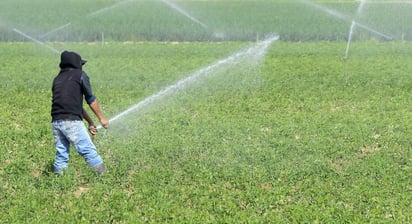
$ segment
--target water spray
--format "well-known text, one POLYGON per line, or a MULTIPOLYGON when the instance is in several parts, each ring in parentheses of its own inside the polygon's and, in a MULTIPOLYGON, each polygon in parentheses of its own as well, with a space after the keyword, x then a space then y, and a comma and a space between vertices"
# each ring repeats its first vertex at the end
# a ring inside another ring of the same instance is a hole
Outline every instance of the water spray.
POLYGON ((191 15, 186 11, 184 10, 176 4, 172 2, 169 0, 162 0, 163 4, 164 3, 173 9, 177 11, 188 18, 192 21, 200 25, 204 28, 207 29, 207 25, 206 25, 191 15))
MULTIPOLYGON (((349 50, 353 35, 354 31, 354 29, 357 24, 354 19, 353 21, 352 19, 351 25, 349 31, 348 39, 346 48, 345 53, 345 55, 343 59, 343 65, 345 81, 346 83, 348 82, 347 65, 347 61, 349 53, 349 50)), ((356 17, 359 17, 363 10, 363 8, 366 2, 366 0, 361 0, 356 12, 356 17)))
POLYGON ((65 29, 65 28, 70 26, 71 25, 70 21, 69 23, 67 23, 52 30, 40 36, 41 39, 42 37, 42 39, 52 34, 53 33, 54 33, 60 30, 65 29))
MULTIPOLYGON (((109 124, 141 108, 150 104, 155 101, 180 89, 197 80, 200 76, 204 76, 209 74, 222 65, 232 63, 240 58, 245 57, 250 57, 259 58, 263 57, 268 47, 275 41, 279 39, 279 35, 273 35, 262 41, 247 49, 234 54, 224 59, 220 60, 213 64, 199 70, 188 77, 181 80, 174 84, 169 86, 155 94, 150 96, 134 105, 122 112, 109 119, 109 124)), ((102 127, 100 124, 96 129, 101 129, 102 127)))
POLYGON ((40 41, 34 38, 15 28, 13 28, 13 31, 17 33, 34 42, 51 50, 57 54, 60 54, 60 51, 40 41))
POLYGON ((350 29, 347 43, 345 53, 345 55, 343 59, 344 75, 346 84, 348 81, 347 66, 347 62, 349 51, 350 46, 352 38, 354 28, 356 23, 353 21, 352 21, 350 29))
MULTIPOLYGON (((353 33, 355 26, 357 26, 378 36, 382 37, 387 40, 391 40, 394 39, 390 36, 365 25, 357 22, 356 23, 355 19, 351 19, 347 16, 326 7, 315 3, 308 0, 303 0, 303 2, 311 6, 335 17, 341 20, 352 23, 351 24, 345 53, 345 55, 343 59, 343 70, 346 83, 347 83, 348 79, 347 68, 347 62, 350 44, 351 44, 353 33)), ((357 9, 356 16, 360 16, 359 15, 363 10, 363 8, 366 2, 366 0, 361 0, 360 4, 357 9)))
MULTIPOLYGON (((133 1, 135 0, 124 0, 111 5, 107 7, 102 8, 98 10, 86 15, 85 17, 93 17, 110 10, 112 10, 117 7, 123 4, 128 3, 133 1)), ((40 36, 43 39, 50 35, 66 28, 72 25, 72 22, 69 22, 56 28, 52 30, 47 32, 40 36)))
MULTIPOLYGON (((320 10, 337 18, 341 20, 345 21, 349 23, 353 23, 353 22, 359 27, 376 35, 382 37, 387 40, 393 40, 393 37, 391 36, 378 31, 370 27, 355 21, 349 17, 333 10, 321 5, 315 3, 308 0, 303 0, 304 3, 312 7, 320 10)), ((363 7, 363 5, 361 2, 361 6, 363 7)))
POLYGON ((363 10, 363 8, 367 0, 361 0, 356 13, 358 17, 362 12, 363 10))
POLYGON ((354 29, 356 23, 353 20, 350 27, 350 29, 348 39, 346 48, 345 53, 344 59, 346 60, 348 58, 349 50, 351 42, 354 29))
POLYGON ((389 35, 383 33, 373 29, 363 24, 356 22, 355 22, 357 26, 378 36, 382 37, 387 40, 393 40, 393 37, 389 35))
POLYGON ((87 15, 87 17, 92 17, 107 11, 109 11, 123 4, 128 3, 133 1, 135 0, 123 0, 125 1, 121 1, 111 5, 111 6, 106 7, 98 10, 87 15))
MULTIPOLYGON (((355 21, 356 20, 352 20, 349 32, 348 40, 346 48, 344 60, 345 60, 345 62, 348 57, 349 50, 350 44, 351 43, 354 30, 354 29, 357 24, 355 21)), ((356 17, 359 17, 363 10, 363 8, 366 2, 366 0, 361 0, 361 1, 357 9, 356 13, 356 17)), ((380 35, 384 35, 384 36, 386 35, 382 34, 380 35)))

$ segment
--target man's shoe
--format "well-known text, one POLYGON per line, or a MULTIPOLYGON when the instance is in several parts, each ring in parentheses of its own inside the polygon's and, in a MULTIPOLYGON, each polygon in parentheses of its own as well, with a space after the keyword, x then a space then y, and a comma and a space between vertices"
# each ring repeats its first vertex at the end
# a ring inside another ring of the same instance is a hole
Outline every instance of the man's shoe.
POLYGON ((100 175, 105 172, 106 172, 106 168, 104 164, 105 163, 102 163, 94 167, 94 170, 98 173, 96 174, 100 175))

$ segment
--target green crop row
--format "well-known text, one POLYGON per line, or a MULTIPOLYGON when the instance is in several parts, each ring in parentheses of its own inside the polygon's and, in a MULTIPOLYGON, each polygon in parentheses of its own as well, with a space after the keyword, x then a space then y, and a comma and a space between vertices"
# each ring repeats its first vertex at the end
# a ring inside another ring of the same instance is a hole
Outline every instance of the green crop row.
MULTIPOLYGON (((89 169, 81 157, 72 151, 69 170, 64 176, 54 176, 51 169, 54 153, 50 123, 51 82, 58 70, 59 57, 35 43, 0 43, 0 99, 0 223, 274 223, 409 223, 411 219, 411 121, 411 43, 369 41, 352 43, 349 58, 342 60, 346 42, 295 43, 279 41, 272 44, 264 57, 255 62, 247 57, 217 66, 191 83, 112 123, 108 132, 101 130, 95 142, 107 165, 109 172, 99 178, 89 169)), ((89 74, 96 94, 106 115, 110 118, 170 85, 253 45, 245 42, 219 43, 109 43, 104 45, 81 43, 54 43, 53 48, 76 50, 89 61, 84 70, 89 74)))
POLYGON ((2 2, 0 10, 0 41, 25 41, 29 39, 13 30, 17 29, 40 41, 196 41, 255 40, 274 33, 279 34, 282 40, 299 41, 334 40, 347 40, 352 19, 360 23, 353 35, 353 40, 386 39, 379 32, 398 40, 410 40, 412 35, 408 25, 412 18, 410 13, 412 5, 401 1, 367 1, 360 13, 356 14, 360 1, 308 1, 304 0, 288 1, 263 0, 245 1, 168 1, 175 6, 173 8, 161 1, 48 1, 40 0, 35 2, 26 0, 20 1, 11 1, 7 0, 2 2))

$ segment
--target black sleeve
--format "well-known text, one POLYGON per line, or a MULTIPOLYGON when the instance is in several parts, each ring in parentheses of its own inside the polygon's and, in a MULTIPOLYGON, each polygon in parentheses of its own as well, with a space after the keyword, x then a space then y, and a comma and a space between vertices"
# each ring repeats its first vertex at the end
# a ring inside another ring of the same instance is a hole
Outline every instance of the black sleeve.
POLYGON ((91 104, 96 98, 93 93, 92 90, 89 78, 85 72, 82 72, 82 74, 80 80, 82 91, 84 95, 85 101, 86 99, 87 104, 91 104))

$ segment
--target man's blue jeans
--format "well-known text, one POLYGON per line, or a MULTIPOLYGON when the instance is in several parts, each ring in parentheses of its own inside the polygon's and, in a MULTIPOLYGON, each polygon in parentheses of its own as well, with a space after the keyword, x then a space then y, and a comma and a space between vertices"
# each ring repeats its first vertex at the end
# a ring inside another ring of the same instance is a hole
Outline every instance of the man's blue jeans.
POLYGON ((83 122, 79 120, 69 121, 71 120, 64 120, 60 121, 53 121, 52 124, 56 154, 54 165, 54 173, 61 173, 61 171, 68 168, 68 164, 70 151, 70 144, 72 144, 79 154, 84 157, 85 161, 93 168, 103 163, 103 161, 99 154, 97 153, 96 148, 91 139, 83 122))

